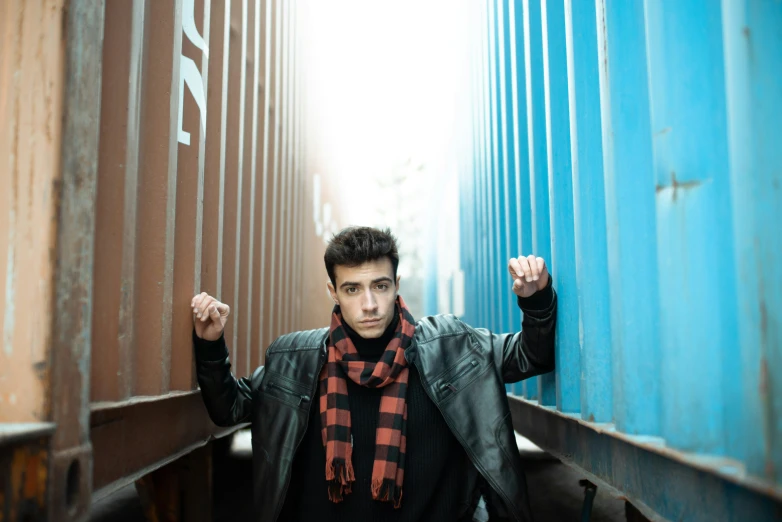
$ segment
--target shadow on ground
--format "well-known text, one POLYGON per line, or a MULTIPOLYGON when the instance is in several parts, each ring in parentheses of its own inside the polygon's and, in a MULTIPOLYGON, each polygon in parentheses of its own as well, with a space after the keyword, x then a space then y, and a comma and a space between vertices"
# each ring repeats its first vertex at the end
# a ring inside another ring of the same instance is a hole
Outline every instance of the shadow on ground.
MULTIPOLYGON (((580 474, 556 460, 536 458, 524 460, 532 509, 537 522, 561 522, 580 521, 585 490, 579 485, 580 474)), ((251 520, 251 463, 249 459, 226 458, 215 460, 216 479, 214 486, 214 522, 222 522, 241 520, 251 520)), ((140 503, 134 488, 130 486, 93 505, 89 522, 140 522, 144 520, 140 503)), ((591 522, 625 522, 624 503, 598 488, 591 517, 591 522)))

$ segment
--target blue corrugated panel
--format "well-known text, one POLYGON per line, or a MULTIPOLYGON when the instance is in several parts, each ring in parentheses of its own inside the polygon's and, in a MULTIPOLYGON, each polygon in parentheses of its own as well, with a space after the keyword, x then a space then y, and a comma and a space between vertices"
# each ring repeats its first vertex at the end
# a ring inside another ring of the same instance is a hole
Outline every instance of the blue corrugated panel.
POLYGON ((597 482, 614 487, 644 511, 677 520, 773 520, 782 512, 782 235, 775 229, 782 220, 782 7, 778 0, 594 0, 486 0, 475 4, 472 65, 469 153, 460 175, 462 269, 465 274, 465 321, 477 327, 515 331, 521 318, 509 294, 508 257, 534 253, 548 260, 559 297, 555 372, 509 388, 517 428, 597 482))

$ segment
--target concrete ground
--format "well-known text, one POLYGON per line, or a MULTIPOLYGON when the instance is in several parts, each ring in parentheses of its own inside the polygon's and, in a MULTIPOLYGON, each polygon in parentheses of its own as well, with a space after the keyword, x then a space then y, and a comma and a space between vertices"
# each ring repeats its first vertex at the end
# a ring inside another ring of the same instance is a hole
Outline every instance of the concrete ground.
MULTIPOLYGON (((585 489, 578 483, 582 477, 575 471, 537 449, 524 439, 520 439, 519 444, 526 471, 531 504, 536 522, 561 522, 580 521, 585 489)), ((239 520, 250 520, 251 464, 247 456, 246 442, 240 436, 234 446, 234 454, 240 456, 213 463, 220 479, 214 490, 214 522, 224 522, 239 520)), ((144 520, 140 502, 134 487, 130 486, 93 505, 89 522, 140 522, 144 520)), ((625 522, 624 501, 615 498, 598 488, 593 507, 591 522, 625 522)))

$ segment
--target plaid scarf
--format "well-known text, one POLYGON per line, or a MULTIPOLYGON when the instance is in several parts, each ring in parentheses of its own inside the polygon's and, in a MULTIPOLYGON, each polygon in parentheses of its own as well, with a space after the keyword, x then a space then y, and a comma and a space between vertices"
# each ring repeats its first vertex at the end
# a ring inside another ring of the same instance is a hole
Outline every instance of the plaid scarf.
POLYGON ((336 503, 343 500, 343 495, 351 492, 355 478, 352 463, 351 419, 345 375, 359 385, 375 388, 383 388, 379 411, 379 419, 376 434, 375 458, 372 475, 372 498, 381 501, 393 501, 395 509, 401 506, 406 440, 407 407, 405 398, 409 372, 403 351, 410 345, 414 331, 414 320, 401 297, 397 297, 396 305, 399 321, 394 335, 377 363, 361 361, 355 346, 345 331, 339 306, 335 306, 332 316, 327 361, 320 375, 320 407, 323 443, 326 450, 326 476, 329 499, 336 503))

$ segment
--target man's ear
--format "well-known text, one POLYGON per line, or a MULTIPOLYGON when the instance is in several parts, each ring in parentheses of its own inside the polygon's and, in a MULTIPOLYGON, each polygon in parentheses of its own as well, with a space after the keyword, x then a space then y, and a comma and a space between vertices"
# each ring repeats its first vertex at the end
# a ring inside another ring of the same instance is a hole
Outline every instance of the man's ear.
POLYGON ((396 280, 396 288, 397 292, 399 291, 401 275, 397 275, 396 280))
POLYGON ((331 282, 329 282, 331 281, 327 282, 327 286, 332 299, 333 300, 335 304, 339 304, 338 301, 337 297, 336 290, 331 282))

